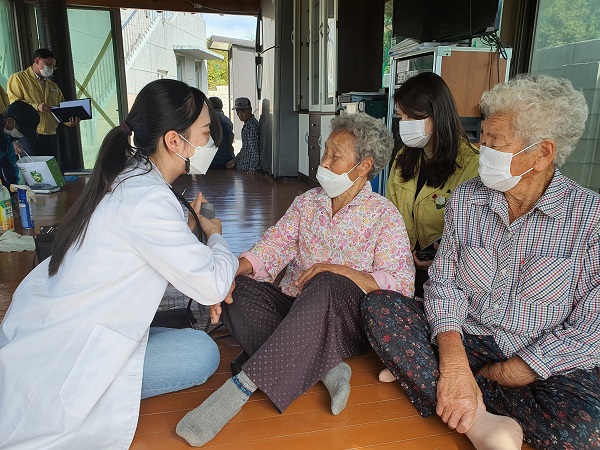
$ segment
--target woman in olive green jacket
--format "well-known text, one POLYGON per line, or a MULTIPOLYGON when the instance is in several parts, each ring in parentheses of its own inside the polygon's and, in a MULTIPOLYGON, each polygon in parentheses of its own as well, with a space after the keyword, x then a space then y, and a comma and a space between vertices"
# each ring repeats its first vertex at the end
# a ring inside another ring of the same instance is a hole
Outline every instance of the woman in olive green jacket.
POLYGON ((422 73, 409 79, 395 92, 394 99, 397 113, 401 118, 399 130, 404 145, 397 154, 387 183, 386 197, 394 203, 403 217, 409 237, 416 268, 415 291, 417 296, 423 297, 423 284, 427 279, 427 270, 431 264, 431 259, 423 260, 417 256, 417 252, 427 247, 442 235, 444 224, 444 212, 445 206, 457 185, 478 175, 479 152, 469 144, 461 124, 451 92, 442 78, 433 73, 422 73))
MULTIPOLYGON (((395 92, 394 99, 397 113, 401 118, 399 129, 403 144, 394 161, 386 187, 386 197, 394 203, 403 217, 408 234, 416 268, 415 283, 415 295, 423 298, 423 284, 428 278, 427 271, 433 259, 420 259, 416 253, 432 245, 437 249, 437 241, 443 234, 445 206, 457 185, 478 175, 479 153, 469 142, 461 124, 452 94, 443 79, 434 73, 422 73, 409 79, 395 92)), ((396 381, 387 368, 379 374, 379 380, 387 382, 396 381)))

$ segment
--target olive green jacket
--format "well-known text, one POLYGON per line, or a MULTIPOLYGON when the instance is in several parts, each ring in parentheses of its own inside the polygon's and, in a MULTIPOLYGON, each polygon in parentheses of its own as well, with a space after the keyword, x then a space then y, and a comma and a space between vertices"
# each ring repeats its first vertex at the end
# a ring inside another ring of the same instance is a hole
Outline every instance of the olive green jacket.
POLYGON ((400 170, 396 170, 396 162, 392 167, 386 189, 386 197, 395 204, 403 218, 410 241, 411 250, 414 250, 418 240, 420 248, 424 248, 442 235, 444 224, 444 212, 445 206, 456 186, 465 181, 478 176, 479 155, 464 141, 460 146, 457 159, 459 167, 455 173, 451 175, 445 184, 439 188, 435 188, 425 185, 416 196, 416 192, 418 177, 418 171, 412 179, 405 181, 401 176, 400 170))

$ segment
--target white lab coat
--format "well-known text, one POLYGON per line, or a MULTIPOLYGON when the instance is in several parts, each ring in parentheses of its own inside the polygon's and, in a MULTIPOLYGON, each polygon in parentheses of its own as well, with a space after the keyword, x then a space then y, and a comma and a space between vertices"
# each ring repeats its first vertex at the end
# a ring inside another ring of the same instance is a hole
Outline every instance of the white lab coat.
POLYGON ((127 449, 132 441, 138 418, 143 368, 149 326, 169 282, 186 295, 205 305, 217 303, 226 296, 239 264, 221 235, 212 235, 207 246, 201 244, 187 226, 181 206, 158 171, 154 167, 151 172, 126 179, 101 201, 91 219, 81 248, 70 248, 56 276, 48 277, 48 259, 35 268, 17 288, 11 305, 0 327, 0 448, 4 450, 46 449, 127 449))

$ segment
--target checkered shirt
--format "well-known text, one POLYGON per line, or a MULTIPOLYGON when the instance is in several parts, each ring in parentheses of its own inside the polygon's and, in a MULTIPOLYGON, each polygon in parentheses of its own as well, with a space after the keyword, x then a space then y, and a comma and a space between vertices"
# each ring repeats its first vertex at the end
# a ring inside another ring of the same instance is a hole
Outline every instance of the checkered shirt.
POLYGON ((576 369, 588 369, 600 365, 600 196, 580 186, 556 171, 550 185, 531 211, 510 223, 504 193, 486 188, 478 177, 458 186, 446 207, 444 233, 435 259, 429 271, 430 279, 425 288, 425 310, 431 326, 433 343, 438 333, 452 330, 468 334, 493 336, 507 358, 518 355, 542 378, 576 369))
POLYGON ((258 120, 253 115, 245 123, 241 131, 242 147, 240 151, 234 159, 236 168, 240 170, 251 171, 256 171, 261 169, 261 163, 260 159, 261 155, 260 146, 260 128, 258 120))

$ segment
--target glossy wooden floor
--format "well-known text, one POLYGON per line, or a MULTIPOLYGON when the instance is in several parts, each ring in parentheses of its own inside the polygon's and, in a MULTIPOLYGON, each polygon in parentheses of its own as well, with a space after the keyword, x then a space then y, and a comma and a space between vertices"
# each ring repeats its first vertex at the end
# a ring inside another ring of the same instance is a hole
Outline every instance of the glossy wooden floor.
MULTIPOLYGON (((444 450, 473 448, 465 437, 448 429, 438 417, 421 418, 407 399, 403 389, 396 383, 379 383, 376 375, 384 367, 374 353, 347 360, 353 369, 351 396, 345 411, 337 417, 330 413, 328 393, 320 382, 291 404, 284 414, 280 414, 263 393, 257 392, 237 416, 204 448, 230 450, 273 449, 325 449, 330 450, 367 448, 421 450, 439 449, 444 450)), ((224 236, 235 254, 247 250, 265 230, 279 219, 296 196, 306 190, 307 186, 294 179, 274 181, 265 175, 253 176, 238 172, 212 170, 204 177, 197 177, 189 182, 185 198, 191 199, 199 191, 203 192, 223 221, 224 236)), ((142 401, 137 432, 131 448, 135 450, 173 450, 190 448, 175 433, 175 427, 180 418, 203 401, 230 376, 229 362, 241 350, 231 338, 218 341, 221 352, 221 363, 217 372, 206 384, 195 388, 142 401)), ((33 252, 0 253, 0 319, 3 317, 15 288, 31 269, 33 252)), ((36 226, 51 225, 60 221, 81 190, 86 180, 81 176, 75 183, 69 183, 61 193, 39 197, 38 204, 33 206, 36 226)), ((180 179, 176 186, 183 186, 186 180, 180 179)))

